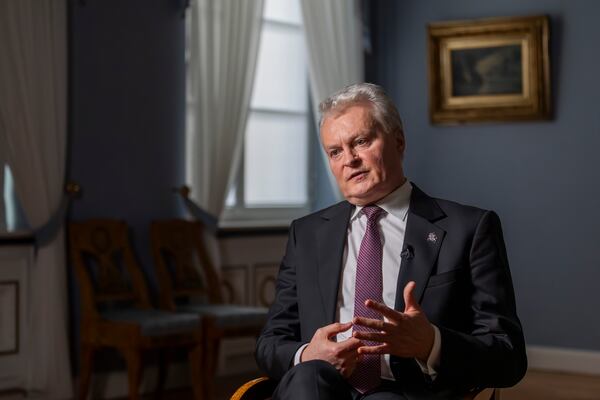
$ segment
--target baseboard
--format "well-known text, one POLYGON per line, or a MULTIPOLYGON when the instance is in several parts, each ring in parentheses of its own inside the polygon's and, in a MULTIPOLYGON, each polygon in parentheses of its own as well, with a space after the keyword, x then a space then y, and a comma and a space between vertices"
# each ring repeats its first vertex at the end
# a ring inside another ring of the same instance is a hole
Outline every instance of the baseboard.
POLYGON ((580 350, 563 348, 529 345, 527 351, 529 368, 534 369, 560 372, 571 373, 578 373, 594 375, 600 375, 600 351, 580 350))

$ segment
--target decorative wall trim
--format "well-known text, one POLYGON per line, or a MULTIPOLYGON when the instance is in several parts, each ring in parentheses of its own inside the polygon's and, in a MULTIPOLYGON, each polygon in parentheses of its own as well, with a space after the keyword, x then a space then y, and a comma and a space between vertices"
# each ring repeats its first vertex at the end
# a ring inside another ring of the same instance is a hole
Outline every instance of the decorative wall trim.
POLYGON ((33 264, 33 247, 26 245, 0 245, 0 391, 26 388, 27 376, 26 368, 28 364, 29 349, 24 344, 28 342, 28 337, 31 333, 26 315, 30 293, 29 288, 29 274, 33 264))
POLYGON ((19 282, 14 279, 9 281, 0 281, 0 356, 18 354, 19 350, 19 338, 20 334, 19 327, 20 315, 19 300, 20 296, 19 287, 19 282))
POLYGON ((225 303, 234 304, 248 304, 250 287, 250 273, 248 265, 225 265, 221 267, 222 289, 225 303))
POLYGON ((527 349, 528 360, 530 369, 534 369, 561 372, 574 373, 578 373, 594 375, 600 375, 600 352, 598 351, 539 346, 529 345, 527 349))
POLYGON ((279 269, 279 263, 277 262, 265 263, 258 263, 254 265, 254 288, 253 293, 254 295, 253 300, 253 304, 263 307, 270 307, 273 301, 275 296, 276 280, 279 269))

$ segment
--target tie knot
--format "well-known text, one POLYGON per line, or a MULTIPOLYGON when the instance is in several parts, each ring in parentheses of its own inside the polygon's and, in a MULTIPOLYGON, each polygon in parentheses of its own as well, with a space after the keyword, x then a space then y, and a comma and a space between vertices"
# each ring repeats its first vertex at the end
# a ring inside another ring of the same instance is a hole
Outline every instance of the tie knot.
POLYGON ((377 221, 380 217, 386 213, 383 209, 375 205, 369 205, 371 206, 367 206, 363 207, 362 212, 366 215, 369 222, 377 222, 377 221))

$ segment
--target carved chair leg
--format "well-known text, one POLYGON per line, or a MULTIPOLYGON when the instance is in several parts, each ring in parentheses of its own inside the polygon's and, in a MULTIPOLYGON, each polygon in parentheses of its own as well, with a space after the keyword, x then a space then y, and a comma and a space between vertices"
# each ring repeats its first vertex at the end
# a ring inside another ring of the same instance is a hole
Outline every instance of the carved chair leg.
POLYGON ((204 382, 204 393, 207 400, 213 399, 214 393, 214 381, 216 373, 220 340, 221 335, 214 318, 210 316, 204 316, 202 320, 202 344, 203 348, 202 369, 202 378, 204 382))
POLYGON ((141 352, 136 349, 122 349, 121 351, 125 359, 127 364, 128 376, 128 382, 129 400, 140 400, 139 391, 139 387, 141 382, 142 374, 142 365, 141 352))
POLYGON ((164 388, 171 356, 171 352, 170 349, 158 349, 158 371, 157 384, 155 393, 155 397, 157 400, 161 399, 164 392, 164 388))
POLYGON ((79 381, 78 396, 78 400, 86 400, 88 394, 93 365, 94 347, 88 344, 81 344, 81 360, 79 381))
POLYGON ((220 335, 213 333, 205 336, 206 340, 204 368, 204 378, 206 383, 205 387, 206 399, 214 399, 214 381, 218 364, 220 340, 220 335))
POLYGON ((188 356, 190 372, 190 381, 192 385, 193 391, 194 400, 202 400, 206 399, 204 391, 206 386, 206 381, 204 378, 205 371, 203 371, 203 353, 202 344, 198 344, 193 347, 189 350, 188 356))

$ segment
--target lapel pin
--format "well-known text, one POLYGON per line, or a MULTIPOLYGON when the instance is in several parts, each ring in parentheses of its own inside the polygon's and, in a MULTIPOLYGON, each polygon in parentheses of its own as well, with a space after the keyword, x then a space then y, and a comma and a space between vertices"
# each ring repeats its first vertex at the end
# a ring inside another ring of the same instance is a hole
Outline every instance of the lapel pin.
POLYGON ((428 234, 427 241, 434 243, 437 241, 437 235, 433 232, 431 232, 428 234))

